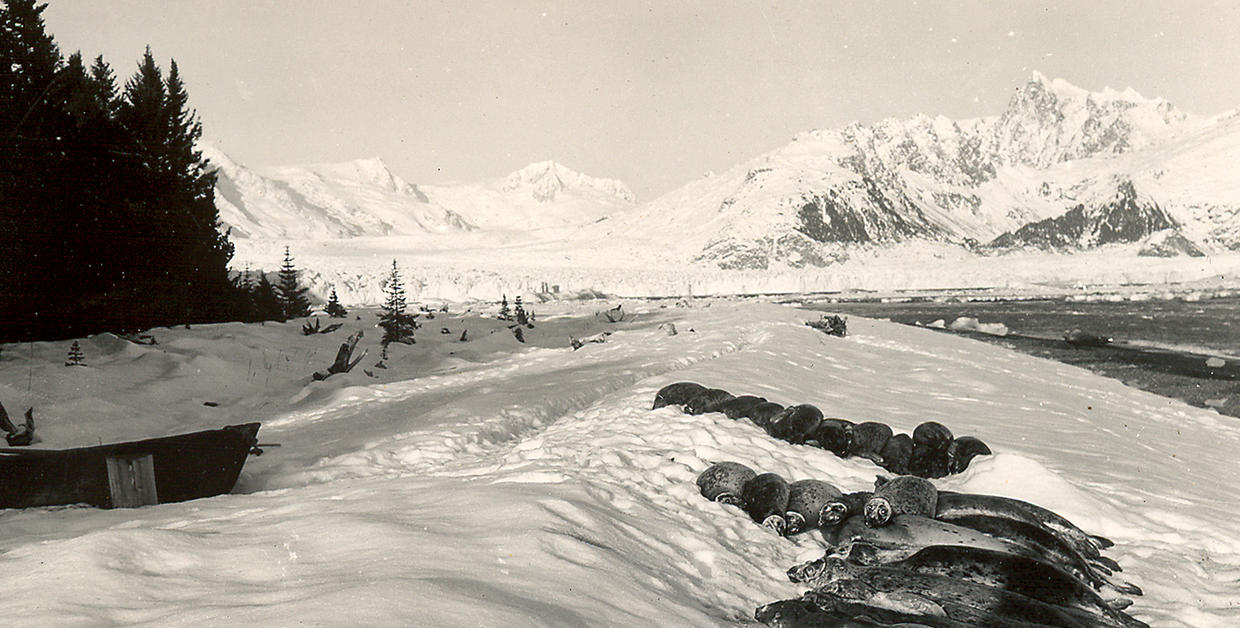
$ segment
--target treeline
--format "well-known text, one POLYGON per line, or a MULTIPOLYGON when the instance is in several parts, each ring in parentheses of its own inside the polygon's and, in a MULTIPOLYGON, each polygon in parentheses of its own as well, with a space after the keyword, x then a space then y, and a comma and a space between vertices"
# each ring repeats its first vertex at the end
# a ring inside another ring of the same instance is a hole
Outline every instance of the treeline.
POLYGON ((0 11, 0 341, 72 337, 105 330, 120 331, 180 323, 257 319, 251 295, 227 269, 234 249, 220 223, 214 200, 215 175, 195 146, 203 131, 175 61, 162 70, 148 47, 132 76, 120 86, 110 65, 100 56, 88 62, 77 52, 65 58, 45 28, 42 13, 46 5, 30 0, 7 0, 0 11))

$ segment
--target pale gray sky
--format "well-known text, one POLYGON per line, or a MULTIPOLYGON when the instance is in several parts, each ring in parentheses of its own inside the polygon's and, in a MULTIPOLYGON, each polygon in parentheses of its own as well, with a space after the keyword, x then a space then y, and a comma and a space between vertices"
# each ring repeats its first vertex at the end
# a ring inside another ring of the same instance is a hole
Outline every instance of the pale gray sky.
POLYGON ((1208 115, 1240 106, 1240 3, 1232 1, 918 2, 564 1, 204 0, 55 0, 45 13, 47 25, 66 54, 80 49, 88 59, 102 53, 124 82, 149 43, 162 67, 175 58, 210 139, 244 165, 265 166, 382 156, 397 174, 415 183, 482 180, 503 175, 532 161, 552 159, 588 174, 621 178, 644 200, 783 144, 799 131, 922 112, 960 118, 999 113, 1012 92, 1036 70, 1092 90, 1132 87, 1146 96, 1163 96, 1186 111, 1208 115))

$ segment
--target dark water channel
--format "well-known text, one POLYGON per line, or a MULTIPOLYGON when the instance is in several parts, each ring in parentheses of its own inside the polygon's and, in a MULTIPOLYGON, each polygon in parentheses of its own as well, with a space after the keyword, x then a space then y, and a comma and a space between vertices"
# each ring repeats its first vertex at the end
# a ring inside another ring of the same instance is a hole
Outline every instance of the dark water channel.
POLYGON ((1003 323, 1013 336, 1005 337, 973 333, 969 337, 1078 366, 1121 381, 1136 388, 1182 400, 1199 407, 1211 407, 1224 414, 1240 417, 1240 297, 1224 297, 1215 299, 1081 302, 1058 299, 956 302, 945 298, 889 302, 869 301, 819 302, 807 307, 830 312, 889 320, 906 324, 930 324, 940 320, 949 325, 959 317, 976 318, 982 323, 1003 323), (1128 349, 1074 346, 1062 341, 1063 333, 1072 328, 1111 338, 1128 349), (1205 368, 1207 357, 1212 365, 1225 364, 1219 368, 1205 368))

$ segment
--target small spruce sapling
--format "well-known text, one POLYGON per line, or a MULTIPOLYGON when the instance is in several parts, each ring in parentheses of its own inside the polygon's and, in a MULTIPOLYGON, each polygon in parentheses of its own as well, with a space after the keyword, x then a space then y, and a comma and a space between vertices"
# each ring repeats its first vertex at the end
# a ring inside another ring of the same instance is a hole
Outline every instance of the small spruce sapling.
POLYGON ((507 299, 506 294, 502 296, 501 307, 497 319, 505 321, 511 320, 512 317, 507 299))
POLYGON ((527 314, 522 304, 521 295, 516 295, 514 303, 514 310, 515 322, 519 325, 525 325, 529 322, 527 314))
POLYGON ((335 288, 333 286, 325 311, 331 318, 343 318, 347 317, 348 312, 339 302, 335 288))
POLYGON ((68 357, 65 366, 85 366, 84 357, 79 344, 75 339, 71 345, 68 352, 68 357))

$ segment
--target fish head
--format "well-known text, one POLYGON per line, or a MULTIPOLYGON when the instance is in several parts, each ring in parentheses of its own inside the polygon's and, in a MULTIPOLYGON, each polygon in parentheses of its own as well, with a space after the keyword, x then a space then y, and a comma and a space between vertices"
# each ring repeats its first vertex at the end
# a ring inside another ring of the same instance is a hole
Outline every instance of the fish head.
POLYGON ((728 492, 718 494, 714 501, 718 503, 743 508, 744 504, 743 500, 736 494, 728 492))

